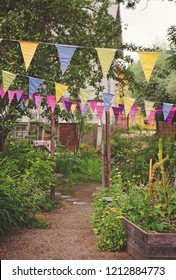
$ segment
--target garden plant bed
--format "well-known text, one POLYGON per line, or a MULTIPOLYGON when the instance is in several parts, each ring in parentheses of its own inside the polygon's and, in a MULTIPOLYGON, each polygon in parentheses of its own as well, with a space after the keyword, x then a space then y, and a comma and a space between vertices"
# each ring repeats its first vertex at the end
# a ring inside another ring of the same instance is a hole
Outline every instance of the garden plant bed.
POLYGON ((127 233, 127 252, 136 259, 142 259, 140 260, 147 259, 151 259, 155 260, 160 259, 171 260, 175 260, 176 258, 176 233, 166 233, 148 232, 135 225, 135 224, 131 222, 126 218, 124 217, 122 220, 124 226, 127 233))

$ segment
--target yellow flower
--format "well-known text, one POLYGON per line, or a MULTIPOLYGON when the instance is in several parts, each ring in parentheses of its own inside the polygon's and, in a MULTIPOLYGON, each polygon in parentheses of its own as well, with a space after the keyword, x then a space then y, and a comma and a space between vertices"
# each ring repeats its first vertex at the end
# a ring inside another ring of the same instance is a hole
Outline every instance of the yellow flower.
POLYGON ((122 219, 124 217, 122 216, 116 216, 116 219, 122 219))

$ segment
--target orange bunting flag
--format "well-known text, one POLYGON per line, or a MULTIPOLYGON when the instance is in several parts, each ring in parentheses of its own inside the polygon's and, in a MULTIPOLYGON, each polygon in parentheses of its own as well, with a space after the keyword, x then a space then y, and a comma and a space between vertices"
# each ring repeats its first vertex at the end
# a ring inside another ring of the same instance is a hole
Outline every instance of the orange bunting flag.
POLYGON ((16 78, 17 75, 10 72, 4 71, 2 71, 2 76, 3 84, 4 92, 6 92, 15 78, 16 78))
POLYGON ((56 103, 59 101, 63 94, 67 91, 68 87, 68 86, 63 84, 55 83, 56 98, 56 103))
POLYGON ((125 115, 127 116, 129 113, 135 101, 135 99, 134 98, 124 97, 124 101, 125 115))
POLYGON ((147 81, 148 82, 149 80, 154 67, 159 54, 155 52, 138 52, 138 54, 142 68, 143 68, 144 74, 147 81))
POLYGON ((116 54, 116 49, 99 48, 96 48, 96 49, 99 59, 103 74, 104 78, 108 74, 110 67, 114 58, 115 52, 116 54))
POLYGON ((26 70, 27 71, 33 57, 35 53, 37 47, 39 43, 31 42, 23 41, 19 41, 20 45, 24 60, 25 64, 26 70))

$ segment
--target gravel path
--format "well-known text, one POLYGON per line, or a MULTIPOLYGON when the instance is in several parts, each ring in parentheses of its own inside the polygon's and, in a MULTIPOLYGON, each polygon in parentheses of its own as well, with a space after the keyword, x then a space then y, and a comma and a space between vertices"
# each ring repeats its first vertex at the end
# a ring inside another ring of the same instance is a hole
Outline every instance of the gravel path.
POLYGON ((49 214, 45 214, 45 218, 51 225, 51 227, 47 229, 25 229, 1 239, 0 240, 0 259, 3 260, 117 260, 115 259, 124 260, 129 260, 133 258, 125 252, 120 253, 116 252, 102 252, 97 246, 96 240, 89 223, 90 216, 92 212, 91 204, 93 199, 92 194, 95 190, 97 186, 93 185, 86 186, 81 186, 77 187, 75 195, 74 194, 75 201, 66 201, 66 207, 53 209, 49 214))

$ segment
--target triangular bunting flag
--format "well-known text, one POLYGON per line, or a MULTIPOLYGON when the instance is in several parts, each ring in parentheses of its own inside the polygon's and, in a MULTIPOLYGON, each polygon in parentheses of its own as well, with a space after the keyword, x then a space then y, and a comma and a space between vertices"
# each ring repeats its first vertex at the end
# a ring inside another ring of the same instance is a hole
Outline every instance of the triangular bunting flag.
POLYGON ((17 90, 15 91, 17 100, 19 101, 24 91, 22 90, 17 90))
POLYGON ((60 108, 60 112, 61 111, 65 110, 65 107, 62 102, 59 102, 58 104, 60 108))
POLYGON ((51 107, 52 114, 53 113, 56 106, 56 97, 51 95, 47 95, 47 99, 48 107, 51 107))
POLYGON ((85 105, 89 98, 92 93, 93 92, 87 89, 80 88, 80 93, 79 98, 80 96, 81 104, 84 106, 85 105))
POLYGON ((3 99, 5 94, 4 88, 2 87, 0 87, 0 95, 1 99, 3 99))
POLYGON ((31 42, 23 41, 19 41, 20 45, 24 60, 25 64, 26 70, 27 71, 33 57, 35 53, 36 49, 39 44, 40 43, 31 42))
POLYGON ((148 118, 150 113, 153 107, 154 103, 155 102, 147 101, 144 100, 145 105, 145 109, 147 120, 148 118))
POLYGON ((97 104, 99 102, 95 100, 91 100, 90 102, 89 100, 92 112, 94 112, 97 104))
POLYGON ((14 97, 15 93, 15 91, 8 90, 8 94, 9 102, 10 105, 14 97))
POLYGON ((119 116, 120 112, 122 112, 121 108, 116 107, 112 107, 112 108, 114 115, 116 121, 117 121, 119 116))
POLYGON ((110 93, 103 93, 104 107, 106 113, 108 111, 111 104, 112 98, 113 100, 114 95, 110 93))
POLYGON ((69 46, 59 45, 57 44, 55 45, 58 51, 58 54, 61 66, 62 74, 64 74, 68 67, 70 63, 71 59, 75 52, 77 48, 77 46, 69 46))
POLYGON ((176 107, 172 107, 167 117, 167 123, 170 125, 174 116, 176 111, 176 107))
POLYGON ((137 105, 133 105, 135 106, 132 106, 131 110, 129 111, 129 115, 132 121, 133 124, 134 121, 138 110, 138 106, 137 105))
POLYGON ((20 107, 23 111, 24 109, 24 105, 22 99, 20 102, 20 107))
POLYGON ((4 92, 6 92, 15 78, 16 78, 17 75, 10 72, 4 71, 2 71, 2 76, 3 82, 4 92))
POLYGON ((64 103, 66 110, 68 113, 70 112, 72 104, 72 102, 65 100, 64 103))
POLYGON ((39 106, 40 107, 43 97, 39 95, 35 95, 34 100, 35 100, 35 104, 38 110, 39 106))
POLYGON ((81 112, 83 117, 84 117, 88 109, 89 104, 86 103, 83 107, 81 105, 81 112))
POLYGON ((150 124, 151 125, 153 121, 155 116, 156 110, 151 110, 149 115, 148 118, 148 124, 150 124))
POLYGON ((126 117, 128 115, 135 101, 135 99, 134 98, 124 97, 124 104, 126 117))
POLYGON ((174 104, 167 103, 163 103, 163 108, 164 120, 166 120, 169 113, 173 105, 174 104))
POLYGON ((163 112, 163 106, 158 106, 156 111, 158 116, 159 118, 163 112))
POLYGON ((100 105, 97 105, 96 108, 97 113, 100 120, 102 119, 102 117, 104 110, 104 106, 100 105))
POLYGON ((146 80, 149 81, 150 77, 154 67, 159 54, 154 52, 138 52, 138 54, 140 61, 141 65, 143 69, 146 80))
POLYGON ((29 96, 33 96, 31 95, 36 91, 43 81, 44 80, 32 77, 29 76, 29 96))
POLYGON ((110 67, 114 58, 115 52, 116 54, 116 49, 97 48, 96 49, 99 59, 103 74, 104 78, 108 74, 110 67))
POLYGON ((68 87, 68 86, 63 84, 57 83, 55 83, 55 87, 56 97, 56 103, 59 101, 63 94, 67 91, 68 87))

